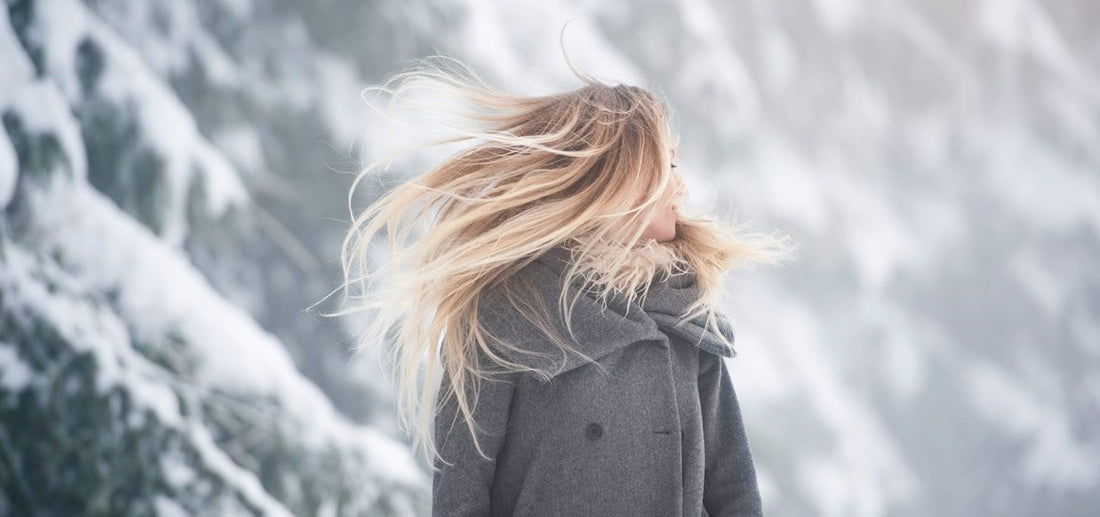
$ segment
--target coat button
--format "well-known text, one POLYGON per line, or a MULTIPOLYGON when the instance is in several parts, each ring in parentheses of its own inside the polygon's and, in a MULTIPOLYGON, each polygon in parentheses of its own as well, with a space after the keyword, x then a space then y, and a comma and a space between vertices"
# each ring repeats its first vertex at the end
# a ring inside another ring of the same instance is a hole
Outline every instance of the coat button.
POLYGON ((598 423, 593 422, 588 425, 586 429, 586 437, 589 439, 594 441, 599 439, 603 433, 603 427, 598 423))

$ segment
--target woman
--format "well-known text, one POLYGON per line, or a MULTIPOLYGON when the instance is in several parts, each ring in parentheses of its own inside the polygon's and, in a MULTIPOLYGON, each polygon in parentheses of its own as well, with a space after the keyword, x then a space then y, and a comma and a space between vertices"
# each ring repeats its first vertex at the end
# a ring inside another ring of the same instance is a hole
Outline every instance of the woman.
POLYGON ((376 310, 356 349, 374 341, 388 343, 387 369, 394 371, 402 428, 413 430, 414 444, 422 447, 433 468, 433 515, 761 515, 753 461, 724 358, 733 356, 733 329, 716 307, 723 274, 738 264, 779 261, 790 250, 787 239, 745 233, 709 217, 686 214, 679 203, 687 193, 675 162, 677 150, 666 105, 650 91, 637 86, 605 84, 569 66, 585 85, 571 91, 541 96, 517 96, 490 87, 456 61, 428 59, 377 88, 398 99, 421 88, 458 97, 457 138, 440 141, 472 143, 420 176, 393 189, 356 217, 342 249, 347 284, 361 285, 363 296, 348 310, 376 310), (387 228, 388 261, 377 267, 367 261, 368 246, 381 227, 387 228), (410 242, 409 236, 418 224, 422 232, 410 242))

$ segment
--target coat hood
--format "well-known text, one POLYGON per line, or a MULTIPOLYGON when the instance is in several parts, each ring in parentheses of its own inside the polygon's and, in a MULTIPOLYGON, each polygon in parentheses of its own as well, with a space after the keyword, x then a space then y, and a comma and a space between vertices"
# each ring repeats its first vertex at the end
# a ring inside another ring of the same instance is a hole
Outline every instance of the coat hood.
MULTIPOLYGON (((595 360, 635 342, 651 340, 657 341, 677 336, 707 352, 724 357, 733 357, 736 352, 706 325, 705 314, 679 324, 680 318, 701 293, 693 273, 686 272, 652 283, 641 301, 628 302, 625 296, 615 291, 610 294, 606 308, 595 295, 587 292, 578 296, 574 304, 572 295, 582 288, 580 280, 575 280, 567 302, 572 309, 573 340, 566 329, 558 300, 564 285, 564 272, 571 262, 571 249, 558 244, 519 271, 520 289, 529 288, 537 299, 527 302, 544 305, 551 316, 551 325, 574 346, 595 360)), ((502 349, 497 351, 508 360, 557 375, 588 363, 585 359, 558 347, 533 323, 529 321, 496 290, 490 290, 483 296, 479 310, 483 324, 494 335, 517 347, 520 351, 502 349)), ((716 312, 716 329, 732 343, 734 339, 734 328, 722 313, 716 312)))

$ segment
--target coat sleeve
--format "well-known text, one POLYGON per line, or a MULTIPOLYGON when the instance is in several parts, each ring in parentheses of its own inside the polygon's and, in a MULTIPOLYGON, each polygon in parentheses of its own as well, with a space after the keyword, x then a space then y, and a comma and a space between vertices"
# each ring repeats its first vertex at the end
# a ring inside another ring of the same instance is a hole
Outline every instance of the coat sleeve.
MULTIPOLYGON (((439 455, 434 458, 432 516, 455 516, 490 515, 491 495, 495 475, 496 457, 505 438, 510 406, 514 390, 514 380, 511 376, 481 380, 477 404, 472 409, 478 433, 478 442, 487 459, 479 454, 467 425, 459 410, 457 400, 453 396, 434 416, 434 438, 439 455), (443 462, 439 458, 445 459, 450 465, 443 462)), ((445 372, 440 387, 440 396, 449 379, 445 372)))
POLYGON ((709 516, 763 516, 761 498, 759 493, 754 464, 734 387, 724 359, 720 356, 700 351, 699 387, 704 429, 705 466, 704 489, 704 506, 709 516))

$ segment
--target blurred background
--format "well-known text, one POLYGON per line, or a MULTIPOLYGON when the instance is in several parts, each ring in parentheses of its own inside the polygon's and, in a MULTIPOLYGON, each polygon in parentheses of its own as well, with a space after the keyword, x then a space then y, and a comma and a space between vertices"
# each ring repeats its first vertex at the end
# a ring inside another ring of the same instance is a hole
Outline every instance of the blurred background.
MULTIPOLYGON (((546 93, 580 86, 562 59, 559 34, 576 66, 600 78, 659 89, 671 104, 692 209, 783 231, 800 243, 800 260, 791 266, 740 271, 729 279, 740 355, 730 360, 769 516, 1095 516, 1100 514, 1100 36, 1100 4, 1084 0, 863 0, 503 1, 4 0, 0 15, 0 515, 428 515, 431 483, 397 426, 388 382, 371 356, 348 354, 357 323, 304 310, 340 284, 339 245, 349 219, 347 191, 360 163, 387 150, 389 134, 359 94, 418 57, 440 54, 462 59, 489 82, 516 93, 546 93)), ((359 186, 356 210, 431 163, 391 168, 359 186)))

